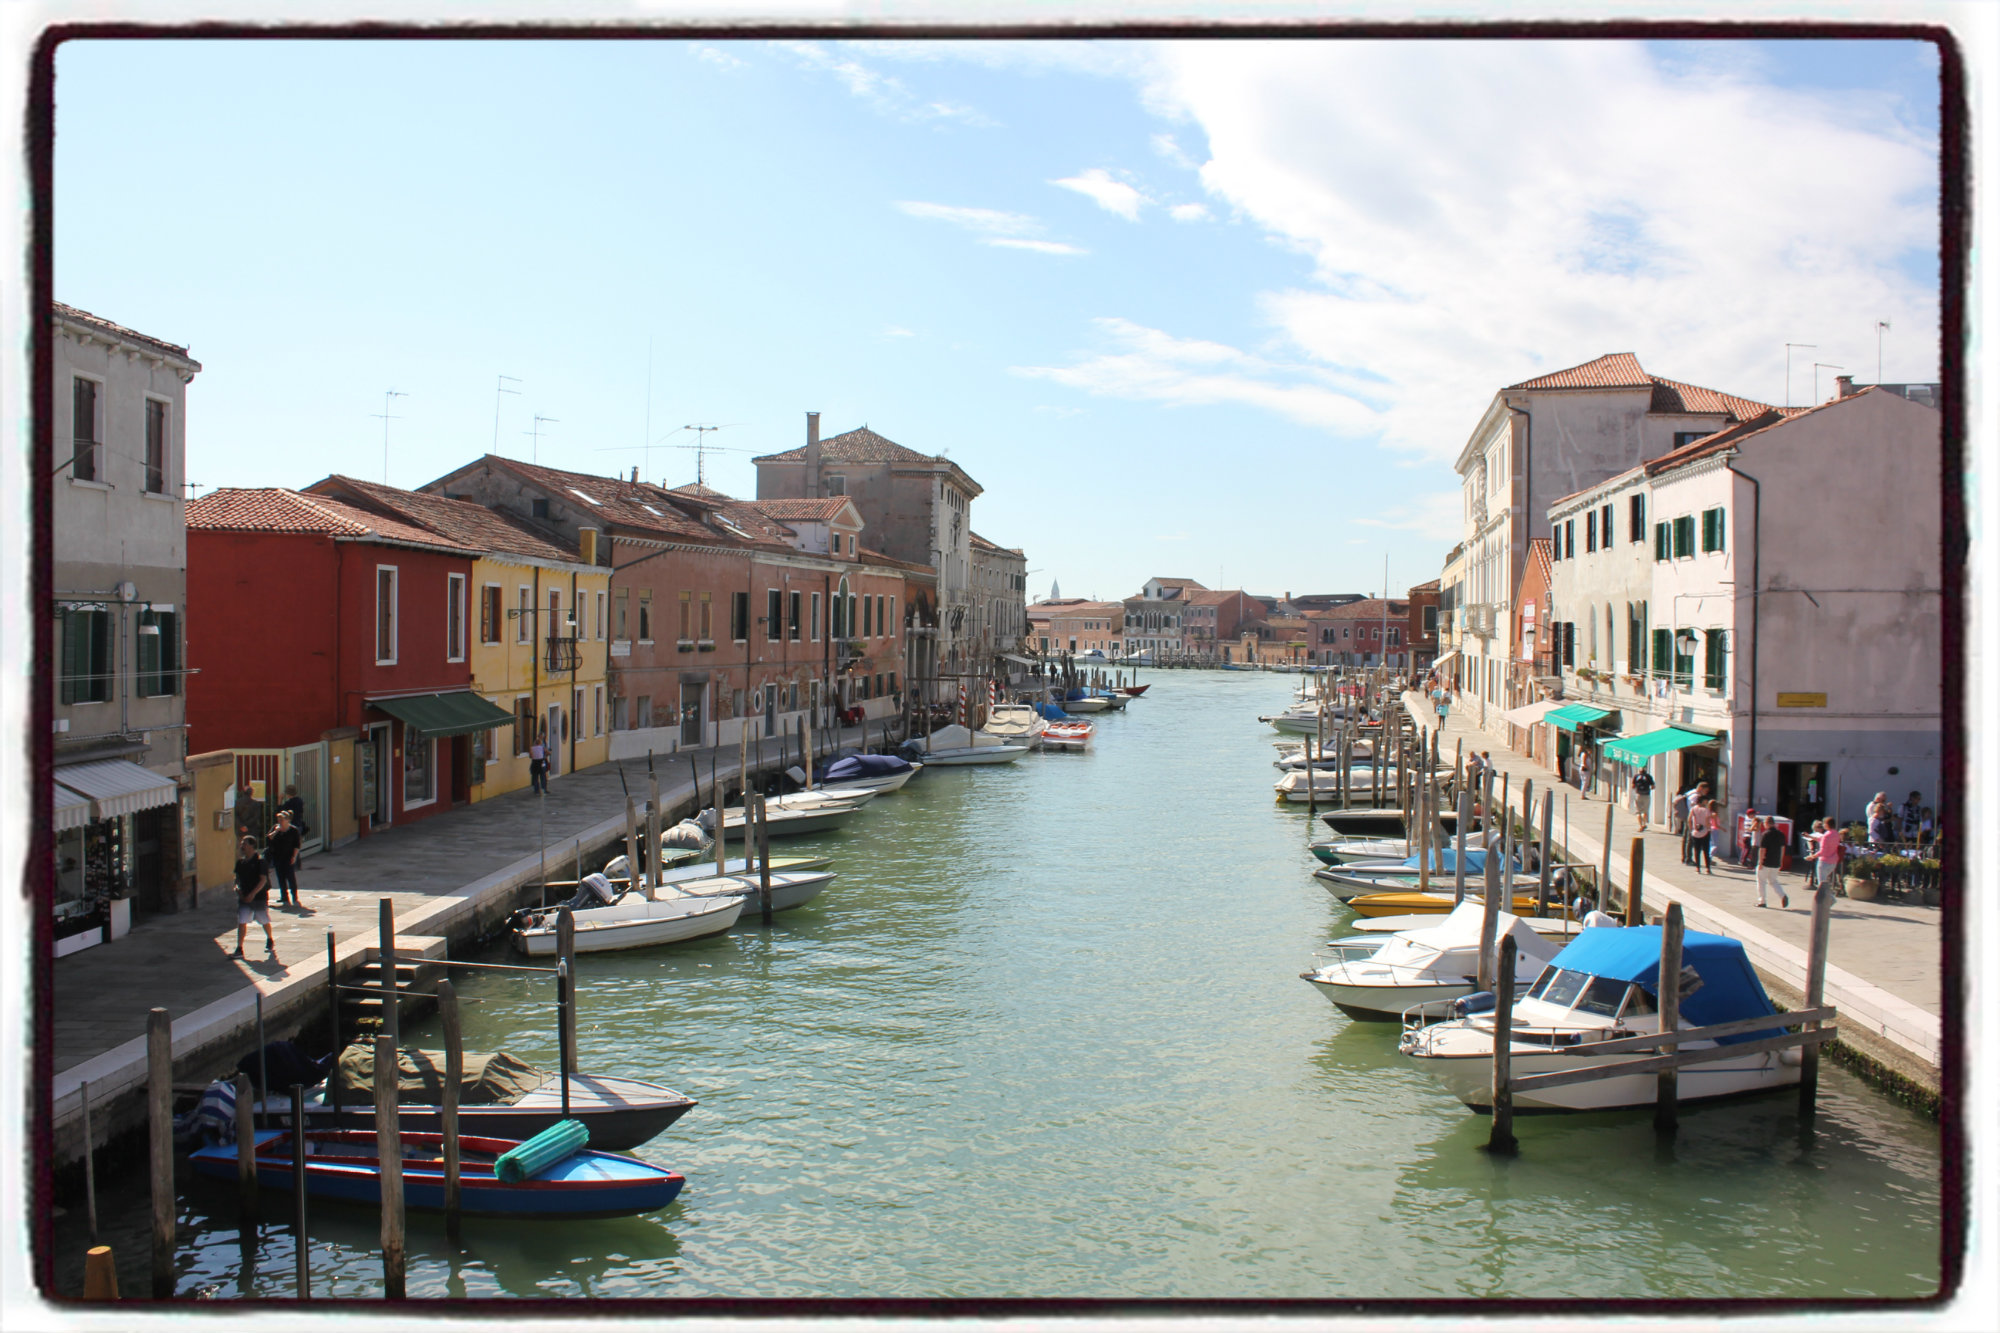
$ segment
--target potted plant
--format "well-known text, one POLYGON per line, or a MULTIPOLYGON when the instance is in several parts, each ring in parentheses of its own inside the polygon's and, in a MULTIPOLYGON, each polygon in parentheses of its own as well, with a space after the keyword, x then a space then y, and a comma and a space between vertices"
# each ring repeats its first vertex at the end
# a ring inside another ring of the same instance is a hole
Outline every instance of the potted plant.
POLYGON ((1845 866, 1847 896, 1857 901, 1873 901, 1878 895, 1877 877, 1879 873, 1878 858, 1871 856, 1861 856, 1851 859, 1845 866))

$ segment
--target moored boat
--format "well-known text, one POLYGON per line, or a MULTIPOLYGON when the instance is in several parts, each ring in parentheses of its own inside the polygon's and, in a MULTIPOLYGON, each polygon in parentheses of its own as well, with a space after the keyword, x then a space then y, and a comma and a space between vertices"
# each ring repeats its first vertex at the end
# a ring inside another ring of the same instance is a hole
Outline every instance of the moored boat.
POLYGON ((925 765, 952 766, 982 765, 1013 762, 1028 752, 1028 745, 1005 743, 997 738, 976 733, 961 725, 953 724, 933 732, 930 736, 906 742, 905 748, 918 755, 925 765))
MULTIPOLYGON (((1346 905, 1359 915, 1368 917, 1419 914, 1441 914, 1451 912, 1457 904, 1452 893, 1427 893, 1411 890, 1390 890, 1361 894, 1346 900, 1346 905)), ((1517 893, 1512 899, 1510 910, 1517 916, 1528 917, 1536 914, 1539 902, 1534 894, 1517 893)), ((1483 901, 1480 895, 1472 894, 1468 885, 1468 898, 1483 901)))
MULTIPOLYGON (((642 890, 627 890, 602 906, 571 909, 575 949, 579 954, 647 948, 699 939, 729 931, 744 908, 741 898, 715 899, 680 896, 651 898, 642 890)), ((510 921, 512 943, 517 950, 533 958, 555 955, 560 907, 519 911, 510 921)), ((586 876, 585 884, 602 876, 586 876)))
MULTIPOLYGON (((1411 1006, 1468 995, 1476 988, 1484 915, 1483 904, 1470 900, 1428 926, 1402 932, 1363 957, 1341 956, 1300 974, 1348 1016, 1361 1021, 1397 1022, 1411 1006)), ((1545 939, 1514 914, 1497 914, 1495 939, 1514 938, 1521 961, 1517 991, 1525 991, 1542 965, 1561 951, 1563 941, 1545 939)))
POLYGON ((1079 718, 1066 721, 1048 723, 1041 737, 1042 749, 1051 752, 1083 752, 1089 748, 1095 733, 1094 725, 1079 718))

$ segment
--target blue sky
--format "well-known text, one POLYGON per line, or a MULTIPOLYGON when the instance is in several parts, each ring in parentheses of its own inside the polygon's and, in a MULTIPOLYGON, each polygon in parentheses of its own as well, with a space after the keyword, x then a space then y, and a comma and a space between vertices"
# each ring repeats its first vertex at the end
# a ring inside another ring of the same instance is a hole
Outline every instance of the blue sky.
MULTIPOLYGON (((1039 43, 70 43, 58 55, 55 252, 57 298, 188 347, 206 367, 189 392, 189 479, 201 485, 305 485, 330 471, 383 477, 383 392, 395 388, 387 476, 416 486, 495 446, 496 376, 521 380, 499 403, 498 450, 527 458, 532 416, 546 416, 538 458, 561 467, 692 480, 687 424, 721 424, 710 443, 761 454, 800 443, 808 409, 833 433, 863 424, 922 452, 947 452, 984 486, 974 527, 1029 554, 1031 592, 1124 596, 1154 573, 1265 592, 1379 589, 1385 553, 1395 589, 1435 576, 1460 522, 1453 458, 1496 388, 1611 351, 1634 351, 1653 373, 1782 402, 1786 341, 1872 381, 1879 319, 1886 379, 1936 378, 1935 57, 1918 43, 1039 43)), ((711 484, 754 495, 748 452, 710 458, 711 484)), ((1794 360, 1792 398, 1812 396, 1810 360, 1794 360)))

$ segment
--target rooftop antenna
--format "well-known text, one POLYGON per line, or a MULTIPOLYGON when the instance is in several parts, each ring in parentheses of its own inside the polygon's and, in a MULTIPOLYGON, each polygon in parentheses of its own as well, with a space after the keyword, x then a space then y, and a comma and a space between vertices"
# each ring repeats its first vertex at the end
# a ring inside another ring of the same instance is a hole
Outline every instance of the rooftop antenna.
POLYGON ((389 420, 401 418, 392 415, 390 411, 391 401, 394 397, 409 396, 406 392, 390 389, 385 392, 385 405, 383 414, 369 414, 378 417, 384 421, 384 484, 389 485, 389 420))
POLYGON ((504 386, 509 382, 516 384, 523 382, 516 377, 501 374, 497 378, 493 441, 493 453, 498 454, 498 434, 502 394, 519 394, 519 389, 509 389, 504 386))
POLYGON ((1818 405, 1817 371, 1822 368, 1843 369, 1846 367, 1829 363, 1814 363, 1814 404, 1818 405))
POLYGON ((1892 330, 1890 321, 1878 320, 1875 325, 1878 343, 1878 364, 1877 383, 1882 383, 1882 336, 1884 332, 1892 330))
POLYGON ((538 462, 539 427, 545 423, 556 423, 560 420, 536 414, 533 418, 533 429, 529 432, 523 432, 531 435, 531 463, 538 462))
POLYGON ((680 430, 696 432, 698 441, 693 445, 670 446, 675 448, 694 451, 697 456, 697 487, 705 486, 705 455, 713 453, 750 453, 748 449, 732 448, 705 445, 706 435, 741 423, 727 423, 723 425, 684 425, 680 430))
POLYGON ((1786 366, 1785 403, 1787 407, 1793 406, 1791 388, 1791 354, 1794 349, 1805 349, 1816 350, 1816 345, 1810 344, 1798 344, 1786 343, 1786 366))

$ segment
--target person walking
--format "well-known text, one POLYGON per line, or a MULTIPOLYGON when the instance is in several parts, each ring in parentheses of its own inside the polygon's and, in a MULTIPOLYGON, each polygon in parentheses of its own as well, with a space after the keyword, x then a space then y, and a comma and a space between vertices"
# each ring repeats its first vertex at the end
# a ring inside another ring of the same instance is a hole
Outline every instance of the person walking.
POLYGON ((1775 891, 1782 907, 1789 908, 1789 900, 1780 878, 1780 869, 1788 840, 1782 828, 1776 821, 1759 818, 1753 827, 1757 850, 1756 877, 1759 908, 1767 907, 1767 891, 1775 891))
POLYGON ((275 956, 275 942, 272 933, 267 901, 269 882, 265 860, 258 852, 254 838, 244 837, 239 841, 239 855, 234 868, 238 901, 237 914, 237 938, 232 958, 244 958, 244 945, 249 925, 253 920, 262 925, 266 938, 266 953, 275 956))
POLYGON ((1634 774, 1630 783, 1631 805, 1641 833, 1648 832, 1650 814, 1650 799, 1655 787, 1655 782, 1648 769, 1641 767, 1634 774))
POLYGON ((1684 862, 1693 866, 1701 874, 1704 856, 1709 861, 1706 873, 1713 874, 1709 835, 1712 812, 1706 803, 1694 802, 1690 804, 1684 837, 1684 862))
POLYGON ((291 821, 291 812, 281 806, 277 814, 277 822, 266 838, 266 856, 280 891, 281 905, 303 910, 297 882, 297 861, 303 838, 291 821))
POLYGON ((1923 813, 1920 792, 1913 790, 1899 812, 1901 841, 1908 843, 1919 841, 1919 831, 1923 813))
POLYGON ((529 751, 530 763, 531 790, 547 795, 547 754, 542 733, 538 731, 529 751))
POLYGON ((1885 793, 1878 792, 1872 800, 1867 812, 1867 830, 1869 842, 1878 849, 1884 848, 1893 841, 1892 809, 1885 793))
POLYGON ((1822 821, 1824 828, 1813 850, 1815 865, 1815 888, 1825 888, 1835 883, 1839 875, 1844 851, 1840 827, 1835 820, 1822 821))

